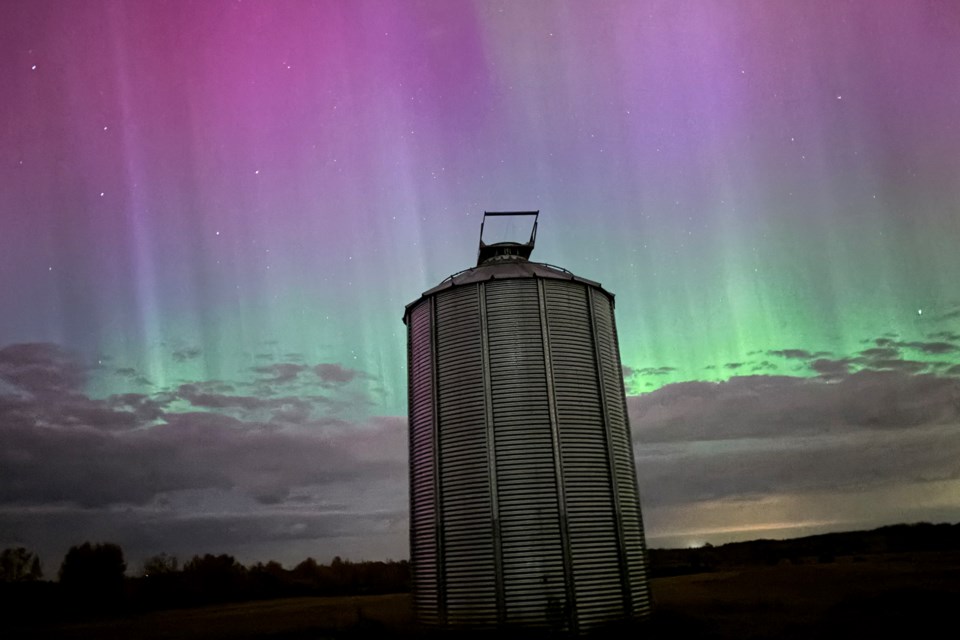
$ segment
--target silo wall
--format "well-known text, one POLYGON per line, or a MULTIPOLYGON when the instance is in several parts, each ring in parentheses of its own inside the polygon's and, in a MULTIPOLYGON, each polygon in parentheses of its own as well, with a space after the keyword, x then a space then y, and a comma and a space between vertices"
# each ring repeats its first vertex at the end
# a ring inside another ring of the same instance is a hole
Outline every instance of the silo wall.
POLYGON ((426 623, 481 626, 500 625, 535 626, 581 631, 612 620, 644 617, 649 611, 644 539, 611 296, 601 288, 576 279, 525 277, 470 282, 439 290, 408 307, 411 541, 414 598, 419 618, 426 623))

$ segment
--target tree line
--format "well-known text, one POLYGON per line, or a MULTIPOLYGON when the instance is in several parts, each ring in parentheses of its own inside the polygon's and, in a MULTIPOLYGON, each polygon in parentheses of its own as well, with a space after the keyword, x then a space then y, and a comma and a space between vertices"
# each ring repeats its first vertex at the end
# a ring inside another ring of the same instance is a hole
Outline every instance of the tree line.
POLYGON ((122 549, 118 544, 86 542, 69 548, 57 572, 57 581, 45 580, 39 555, 21 546, 0 551, 0 607, 5 610, 1 617, 8 621, 43 612, 45 616, 70 617, 196 606, 218 603, 300 596, 351 595, 409 591, 409 569, 407 561, 368 561, 354 562, 336 557, 327 565, 308 557, 290 570, 273 560, 245 566, 230 555, 196 555, 182 564, 176 556, 163 553, 148 558, 137 575, 127 575, 127 566, 122 549))

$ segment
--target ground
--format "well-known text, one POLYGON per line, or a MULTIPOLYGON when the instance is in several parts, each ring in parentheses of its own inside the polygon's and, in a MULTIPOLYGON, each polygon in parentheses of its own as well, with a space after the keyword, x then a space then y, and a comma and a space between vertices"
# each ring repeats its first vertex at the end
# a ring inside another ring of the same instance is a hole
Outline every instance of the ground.
MULTIPOLYGON (((932 637, 960 606, 960 552, 873 555, 868 557, 838 557, 830 562, 784 563, 775 566, 731 568, 704 573, 652 580, 655 610, 650 622, 601 634, 650 639, 683 637, 726 639, 773 638, 932 637)), ((354 597, 296 598, 158 612, 72 624, 37 625, 14 632, 26 637, 125 639, 235 639, 406 638, 449 635, 429 632, 415 625, 409 594, 354 597)), ((489 635, 502 639, 503 633, 489 635)))

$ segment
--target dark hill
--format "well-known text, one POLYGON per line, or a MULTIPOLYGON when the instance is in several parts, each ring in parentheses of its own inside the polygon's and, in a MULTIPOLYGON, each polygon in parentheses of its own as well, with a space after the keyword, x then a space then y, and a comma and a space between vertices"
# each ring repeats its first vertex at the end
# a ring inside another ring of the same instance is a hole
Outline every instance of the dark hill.
POLYGON ((917 523, 886 526, 871 530, 822 534, 792 539, 776 540, 764 539, 688 549, 650 549, 649 554, 652 572, 655 577, 708 571, 731 566, 774 565, 782 563, 802 564, 835 562, 839 557, 857 561, 871 555, 896 553, 960 551, 960 524, 943 524, 917 523))

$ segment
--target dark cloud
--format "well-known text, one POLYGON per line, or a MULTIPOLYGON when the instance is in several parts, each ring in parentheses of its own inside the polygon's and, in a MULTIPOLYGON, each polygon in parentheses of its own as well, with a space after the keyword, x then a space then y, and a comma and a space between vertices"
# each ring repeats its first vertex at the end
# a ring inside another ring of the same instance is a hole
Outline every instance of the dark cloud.
POLYGON ((724 368, 725 368, 729 370, 735 370, 740 368, 744 366, 745 363, 739 362, 732 362, 724 364, 724 368))
POLYGON ((137 423, 149 423, 160 419, 163 415, 166 408, 170 403, 171 397, 156 397, 134 393, 114 394, 107 399, 107 403, 113 411, 130 412, 135 416, 137 423))
POLYGON ((0 349, 0 379, 10 391, 0 396, 0 422, 10 426, 25 425, 38 428, 67 428, 75 430, 85 429, 111 431, 132 429, 145 420, 154 420, 160 415, 164 402, 137 394, 129 394, 101 399, 88 397, 83 391, 88 370, 74 354, 49 344, 20 344, 0 349))
POLYGON ((928 337, 935 340, 944 340, 954 342, 960 342, 960 333, 956 333, 951 331, 942 331, 929 334, 928 333, 928 337))
POLYGON ((767 351, 767 355, 777 356, 789 359, 809 360, 814 358, 815 354, 809 351, 802 349, 783 349, 781 350, 773 350, 767 351))
POLYGON ((27 421, 7 422, 0 427, 5 447, 0 456, 0 504, 70 503, 87 507, 128 504, 143 505, 169 492, 210 489, 237 490, 261 503, 282 502, 293 488, 404 474, 402 465, 398 461, 404 450, 381 449, 373 455, 361 451, 363 443, 394 446, 404 438, 403 425, 351 425, 345 422, 338 431, 315 429, 278 429, 213 413, 168 413, 161 424, 137 430, 115 431, 53 427, 38 428, 27 421))
MULTIPOLYGON (((820 378, 769 376, 734 377, 724 382, 687 382, 668 385, 647 394, 627 398, 645 507, 656 510, 722 501, 763 501, 765 496, 781 500, 789 494, 834 495, 867 491, 900 491, 909 486, 948 486, 960 478, 960 379, 943 376, 913 373, 907 369, 849 371, 850 360, 820 359, 811 365, 824 376, 820 378)), ((727 514, 738 507, 733 503, 727 503, 727 514)))
POLYGON ((879 359, 867 361, 868 366, 873 369, 884 370, 898 370, 913 373, 918 373, 926 370, 931 367, 930 363, 901 359, 879 359))
POLYGON ((171 355, 175 361, 181 363, 190 361, 195 359, 202 355, 202 350, 198 347, 189 347, 174 350, 171 355))
POLYGON ((344 385, 356 379, 365 379, 369 377, 366 374, 358 370, 348 368, 336 363, 321 363, 312 368, 314 372, 320 380, 322 385, 326 387, 335 387, 344 385))
POLYGON ((636 372, 634 369, 626 365, 622 365, 622 377, 625 379, 632 377, 636 372))
MULTIPOLYGON (((125 504, 142 505, 172 492, 207 490, 235 490, 261 504, 279 504, 296 488, 403 474, 405 421, 367 420, 358 422, 314 415, 314 410, 330 400, 317 397, 269 397, 231 394, 235 387, 218 380, 183 384, 172 391, 157 394, 123 393, 101 399, 89 397, 81 390, 86 372, 73 355, 52 345, 17 345, 0 350, 0 379, 4 384, 0 399, 0 504, 73 504, 91 508, 125 504), (184 404, 206 411, 182 411, 184 404)), ((275 377, 294 375, 290 368, 273 366, 269 372, 275 377)))
POLYGON ((204 381, 199 381, 191 383, 191 387, 196 389, 204 393, 217 394, 226 394, 233 393, 236 389, 236 385, 220 380, 208 380, 204 381))
POLYGON ((637 450, 638 474, 644 491, 645 507, 654 507, 669 504, 684 504, 730 498, 754 498, 795 493, 853 491, 868 488, 956 480, 960 475, 960 435, 947 428, 924 428, 905 433, 861 434, 852 437, 785 438, 779 443, 738 442, 725 448, 681 447, 674 445, 638 445, 637 450))
POLYGON ((907 342, 899 343, 901 346, 921 351, 927 354, 938 355, 960 351, 957 346, 944 341, 926 342, 912 341, 914 342, 907 342))
POLYGON ((843 376, 839 361, 826 361, 821 367, 836 377, 832 379, 765 376, 736 377, 723 382, 691 382, 668 385, 647 394, 627 398, 635 438, 642 443, 777 437, 785 435, 816 434, 864 429, 904 429, 926 424, 937 425, 960 421, 960 389, 956 379, 928 374, 913 375, 905 368, 883 371, 864 370, 843 376))
POLYGON ((958 307, 940 315, 935 319, 939 320, 951 320, 960 318, 960 307, 958 307))
POLYGON ((960 375, 960 364, 952 366, 945 371, 946 374, 951 375, 960 375))
POLYGON ((76 355, 56 345, 47 343, 27 343, 7 346, 0 350, 0 380, 22 393, 44 398, 69 393, 73 393, 82 388, 86 380, 89 368, 83 365, 76 355))
POLYGON ((205 391, 201 385, 193 383, 179 385, 175 394, 188 402, 193 406, 214 409, 240 409, 251 411, 268 408, 271 400, 255 396, 244 396, 205 391))
POLYGON ((116 375, 125 378, 130 382, 140 387, 149 386, 153 386, 151 381, 135 369, 130 367, 124 367, 122 368, 118 368, 113 371, 114 375, 116 375))
MULTIPOLYGON (((877 348, 868 349, 861 352, 864 357, 891 358, 898 354, 898 349, 909 349, 932 355, 940 355, 960 351, 960 347, 943 340, 939 340, 926 342, 922 341, 902 341, 885 338, 880 338, 873 341, 878 345, 877 348)), ((947 332, 942 332, 938 335, 953 336, 954 334, 947 332)))
POLYGON ((899 355, 899 351, 896 349, 888 347, 877 347, 864 350, 858 353, 862 357, 868 359, 888 359, 895 358, 899 355))
POLYGON ((833 378, 842 376, 849 373, 851 361, 847 359, 834 360, 821 358, 813 361, 810 365, 812 369, 825 378, 833 378))
POLYGON ((638 374, 648 376, 657 376, 666 375, 675 371, 676 371, 676 368, 668 366, 664 366, 660 367, 649 367, 640 369, 635 372, 638 374))
POLYGON ((275 396, 270 388, 260 388, 261 394, 239 395, 227 392, 221 384, 207 385, 197 383, 181 384, 175 391, 174 396, 185 401, 193 407, 222 411, 238 417, 275 422, 289 422, 302 423, 310 419, 315 409, 320 406, 333 407, 336 403, 327 398, 315 395, 303 396, 275 396))
POLYGON ((252 370, 256 373, 267 376, 263 381, 267 383, 278 384, 284 384, 296 380, 299 374, 308 368, 306 365, 294 363, 277 363, 270 365, 255 367, 252 370))

